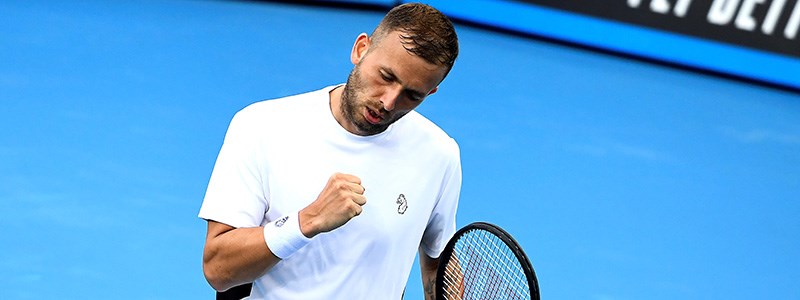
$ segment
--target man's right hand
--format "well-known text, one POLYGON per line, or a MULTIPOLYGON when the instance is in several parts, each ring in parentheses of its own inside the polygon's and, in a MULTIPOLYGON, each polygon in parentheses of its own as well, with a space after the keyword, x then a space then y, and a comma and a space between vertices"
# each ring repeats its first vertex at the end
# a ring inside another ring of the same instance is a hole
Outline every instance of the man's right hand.
POLYGON ((355 176, 347 174, 335 173, 330 178, 316 200, 308 206, 299 212, 299 220, 302 233, 307 237, 311 238, 320 233, 333 230, 343 225, 353 218, 361 214, 362 210, 362 206, 366 203, 366 199, 364 195, 365 188, 361 185, 361 179, 355 176))

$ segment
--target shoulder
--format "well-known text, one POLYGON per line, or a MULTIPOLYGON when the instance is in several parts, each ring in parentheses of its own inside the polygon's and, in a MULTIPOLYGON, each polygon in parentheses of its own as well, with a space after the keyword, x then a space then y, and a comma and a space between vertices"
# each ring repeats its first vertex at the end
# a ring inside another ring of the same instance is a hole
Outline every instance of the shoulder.
POLYGON ((402 139, 406 141, 410 140, 415 141, 419 144, 442 155, 449 156, 458 160, 460 150, 456 141, 440 127, 432 121, 416 111, 411 111, 399 121, 399 134, 402 135, 402 139))
POLYGON ((245 119, 250 118, 258 118, 267 115, 278 115, 305 107, 311 105, 319 99, 321 94, 319 90, 309 92, 259 101, 248 105, 236 113, 235 118, 241 118, 245 119))
POLYGON ((304 114, 323 106, 327 103, 329 87, 326 88, 283 97, 259 101, 248 105, 235 114, 231 123, 240 123, 247 124, 251 126, 256 125, 265 126, 275 124, 287 124, 284 122, 289 122, 299 114, 304 114))

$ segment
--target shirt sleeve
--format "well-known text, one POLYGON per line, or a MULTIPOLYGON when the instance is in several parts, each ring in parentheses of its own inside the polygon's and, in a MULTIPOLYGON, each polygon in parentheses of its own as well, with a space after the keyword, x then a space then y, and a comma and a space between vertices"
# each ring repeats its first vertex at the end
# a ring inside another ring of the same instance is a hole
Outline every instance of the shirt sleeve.
POLYGON ((264 218, 264 214, 268 207, 268 191, 266 187, 262 163, 257 155, 261 143, 257 133, 257 119, 250 115, 253 114, 245 108, 234 116, 230 124, 212 172, 204 199, 198 216, 203 219, 215 221, 239 228, 260 226, 264 218))
POLYGON ((457 144, 453 140, 453 149, 447 169, 444 177, 440 195, 429 220, 422 239, 421 248, 427 256, 437 259, 444 249, 449 240, 454 234, 456 230, 456 213, 460 194, 462 179, 462 174, 459 149, 457 144))

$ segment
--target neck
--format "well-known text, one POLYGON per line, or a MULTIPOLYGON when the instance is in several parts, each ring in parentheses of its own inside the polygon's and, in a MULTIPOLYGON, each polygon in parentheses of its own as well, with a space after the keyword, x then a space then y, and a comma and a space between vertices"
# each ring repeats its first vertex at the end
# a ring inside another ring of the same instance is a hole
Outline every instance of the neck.
POLYGON ((344 85, 335 88, 329 92, 329 107, 334 118, 342 127, 349 131, 350 131, 346 125, 346 119, 342 113, 341 104, 342 94, 344 89, 344 85))

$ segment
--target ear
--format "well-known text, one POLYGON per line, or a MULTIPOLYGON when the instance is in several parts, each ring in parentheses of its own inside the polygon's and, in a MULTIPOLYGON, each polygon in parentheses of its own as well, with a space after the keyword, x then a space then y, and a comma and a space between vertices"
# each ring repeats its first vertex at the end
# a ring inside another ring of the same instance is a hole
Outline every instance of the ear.
POLYGON ((357 38, 355 42, 351 51, 351 61, 354 65, 359 63, 366 53, 369 48, 371 41, 369 37, 366 33, 361 33, 357 38))
POLYGON ((435 88, 428 93, 428 95, 431 95, 437 92, 438 90, 438 86, 435 87, 435 88))

